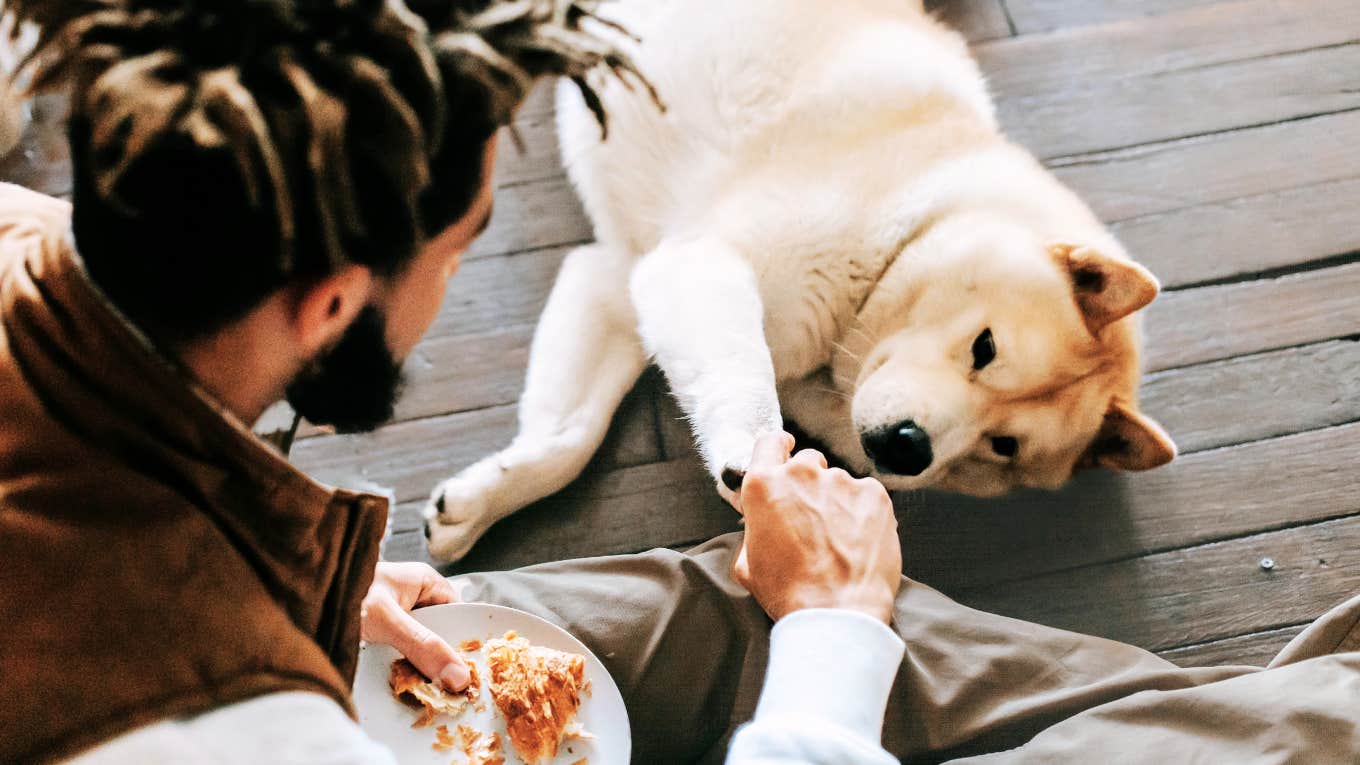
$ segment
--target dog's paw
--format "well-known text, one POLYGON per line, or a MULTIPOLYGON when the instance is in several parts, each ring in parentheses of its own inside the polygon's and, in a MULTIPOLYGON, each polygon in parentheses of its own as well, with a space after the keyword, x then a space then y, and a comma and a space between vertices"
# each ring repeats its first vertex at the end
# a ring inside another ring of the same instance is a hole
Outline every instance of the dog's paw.
POLYGON ((719 495, 740 514, 742 511, 740 497, 741 485, 745 475, 745 468, 729 467, 723 469, 716 481, 716 488, 719 495))
POLYGON ((466 556, 474 544, 499 517, 494 510, 491 494, 484 482, 465 471, 437 486, 423 511, 425 520, 424 531, 431 557, 442 562, 454 562, 466 556))
POLYGON ((719 494, 740 513, 741 509, 739 498, 742 484, 749 466, 758 437, 745 433, 734 432, 709 441, 704 450, 719 494))

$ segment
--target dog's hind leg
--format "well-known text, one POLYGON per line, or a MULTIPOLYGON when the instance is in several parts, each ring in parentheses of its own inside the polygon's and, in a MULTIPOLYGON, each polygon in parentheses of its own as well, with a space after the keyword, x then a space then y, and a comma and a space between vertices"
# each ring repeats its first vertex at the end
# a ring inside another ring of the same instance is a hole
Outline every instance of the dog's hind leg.
POLYGON ((470 466, 436 488, 425 511, 430 554, 438 560, 459 560, 494 522, 539 499, 560 490, 580 474, 605 437, 614 412, 646 366, 646 356, 637 335, 635 315, 628 297, 628 275, 633 259, 595 244, 574 250, 564 261, 536 330, 531 347, 525 386, 519 405, 519 432, 507 448, 470 466))
POLYGON ((749 263, 733 248, 717 239, 666 242, 644 257, 632 273, 631 292, 644 344, 667 376, 670 386, 691 422, 701 455, 725 498, 733 503, 757 438, 782 429, 773 364, 763 329, 763 307, 756 277, 749 263))

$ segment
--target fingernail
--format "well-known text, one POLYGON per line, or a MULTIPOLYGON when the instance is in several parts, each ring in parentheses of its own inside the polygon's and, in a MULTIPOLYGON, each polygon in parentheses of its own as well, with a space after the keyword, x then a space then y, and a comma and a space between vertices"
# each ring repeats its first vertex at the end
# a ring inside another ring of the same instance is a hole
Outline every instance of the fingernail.
POLYGON ((459 692, 465 689, 470 681, 470 674, 468 669, 463 663, 452 663, 447 665, 440 675, 441 684, 447 689, 454 692, 459 692))

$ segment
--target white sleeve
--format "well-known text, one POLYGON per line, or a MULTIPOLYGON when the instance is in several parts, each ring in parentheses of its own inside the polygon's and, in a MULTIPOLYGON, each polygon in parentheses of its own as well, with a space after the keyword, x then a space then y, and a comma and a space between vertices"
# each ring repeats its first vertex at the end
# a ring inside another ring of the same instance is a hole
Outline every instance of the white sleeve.
POLYGON ((225 706, 194 717, 163 721, 129 732, 68 760, 67 765, 145 765, 149 763, 175 763, 187 765, 256 765, 261 762, 291 765, 397 765, 393 753, 368 737, 329 697, 307 692, 287 692, 270 694, 225 706))
POLYGON ((890 765, 898 761, 880 746, 885 707, 906 646, 884 623, 857 611, 833 609, 808 609, 793 613, 776 624, 771 635, 769 665, 754 720, 738 731, 728 752, 727 765, 771 765, 860 763, 890 765))

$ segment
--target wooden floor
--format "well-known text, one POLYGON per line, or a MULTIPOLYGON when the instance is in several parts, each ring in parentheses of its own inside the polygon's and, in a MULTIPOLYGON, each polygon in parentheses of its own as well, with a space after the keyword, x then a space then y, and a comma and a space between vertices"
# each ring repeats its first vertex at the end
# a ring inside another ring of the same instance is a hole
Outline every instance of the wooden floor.
MULTIPOLYGON (((973 40, 1008 131, 1078 190, 1168 288, 1149 313, 1144 407, 1170 429, 1184 453, 1172 466, 1140 476, 1084 475, 1066 491, 978 501, 928 494, 898 496, 907 573, 977 607, 1139 644, 1184 663, 1262 662, 1326 608, 1360 591, 1360 106, 1360 3, 1350 0, 951 0, 940 10, 973 40)), ((494 225, 465 262, 436 326, 411 360, 411 385, 396 423, 363 438, 310 433, 293 450, 298 465, 326 480, 350 483, 356 476, 394 488, 398 501, 389 558, 425 558, 417 511, 433 484, 510 439, 531 331, 563 255, 592 236, 555 157, 550 100, 540 92, 518 118, 529 152, 519 155, 505 142, 494 225)), ((687 432, 658 375, 651 371, 631 395, 587 476, 563 493, 499 524, 457 570, 502 568, 554 559, 688 544, 737 528, 735 516, 715 495, 691 453, 687 432)), ((64 163, 60 147, 34 136, 28 161, 12 158, 0 172, 60 193, 64 163)))

